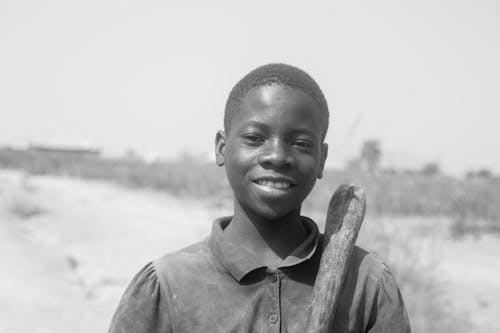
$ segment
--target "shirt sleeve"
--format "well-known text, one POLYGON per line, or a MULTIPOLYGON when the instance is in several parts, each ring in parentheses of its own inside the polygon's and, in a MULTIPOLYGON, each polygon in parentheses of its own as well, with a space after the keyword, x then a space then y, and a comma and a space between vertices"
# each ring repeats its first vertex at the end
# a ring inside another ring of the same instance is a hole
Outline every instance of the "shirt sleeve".
POLYGON ((169 312, 165 293, 162 291, 153 263, 149 263, 134 277, 125 292, 112 319, 108 333, 167 333, 172 332, 169 312))
POLYGON ((370 318, 370 324, 367 332, 372 333, 411 333, 411 329, 406 309, 402 297, 401 293, 391 272, 387 268, 383 273, 379 281, 376 299, 373 306, 370 318))

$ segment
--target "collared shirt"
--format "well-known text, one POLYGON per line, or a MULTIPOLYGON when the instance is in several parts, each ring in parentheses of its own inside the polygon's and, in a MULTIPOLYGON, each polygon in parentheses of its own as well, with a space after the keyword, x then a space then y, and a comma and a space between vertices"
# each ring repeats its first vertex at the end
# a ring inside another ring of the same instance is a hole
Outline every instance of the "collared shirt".
MULTIPOLYGON (((308 238, 274 269, 260 265, 254 255, 225 237, 224 230, 232 218, 220 218, 214 222, 211 235, 201 242, 162 257, 146 265, 133 279, 122 298, 111 324, 110 333, 220 332, 304 332, 305 320, 320 259, 322 238, 315 223, 304 216, 302 220, 308 232, 308 238)), ((386 265, 373 255, 355 246, 330 332, 361 332, 410 333, 410 327, 404 303, 393 276, 386 265)))

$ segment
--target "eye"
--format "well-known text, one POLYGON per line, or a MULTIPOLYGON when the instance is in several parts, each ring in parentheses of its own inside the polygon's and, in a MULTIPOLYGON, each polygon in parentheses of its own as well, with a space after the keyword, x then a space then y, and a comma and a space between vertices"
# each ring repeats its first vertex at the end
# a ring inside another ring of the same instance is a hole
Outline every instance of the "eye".
POLYGON ((256 145, 264 142, 264 138, 258 135, 250 133, 246 134, 245 134, 242 136, 245 142, 249 144, 256 145))
POLYGON ((313 145, 310 141, 304 140, 296 140, 294 143, 294 145, 300 148, 304 148, 303 149, 307 148, 311 148, 313 145))

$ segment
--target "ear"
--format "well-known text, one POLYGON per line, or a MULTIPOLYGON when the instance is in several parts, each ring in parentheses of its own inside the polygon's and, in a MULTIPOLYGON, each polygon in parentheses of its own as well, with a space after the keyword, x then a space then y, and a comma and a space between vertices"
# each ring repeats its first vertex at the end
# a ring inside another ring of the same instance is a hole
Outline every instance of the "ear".
POLYGON ((320 179, 323 177, 323 173, 326 160, 328 153, 328 145, 327 143, 323 143, 321 149, 321 154, 320 159, 321 157, 321 162, 318 174, 318 179, 320 179))
POLYGON ((219 130, 216 135, 215 140, 215 150, 216 164, 220 167, 224 165, 225 155, 226 139, 226 135, 223 130, 219 130))

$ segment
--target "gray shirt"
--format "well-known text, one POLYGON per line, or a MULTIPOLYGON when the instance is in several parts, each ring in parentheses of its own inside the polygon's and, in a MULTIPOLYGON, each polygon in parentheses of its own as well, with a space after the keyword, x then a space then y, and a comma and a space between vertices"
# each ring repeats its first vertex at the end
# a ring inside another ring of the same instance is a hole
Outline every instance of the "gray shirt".
MULTIPOLYGON (((122 298, 111 324, 110 333, 128 332, 132 333, 205 332, 303 332, 307 310, 319 264, 322 238, 315 223, 310 219, 303 217, 303 222, 309 233, 307 239, 275 269, 262 266, 250 252, 234 243, 224 235, 224 229, 232 218, 220 218, 214 222, 211 235, 203 241, 162 257, 146 265, 133 279, 122 298)), ((402 298, 393 276, 386 265, 373 255, 356 246, 351 258, 331 332, 397 332, 410 333, 410 325, 402 298)))

